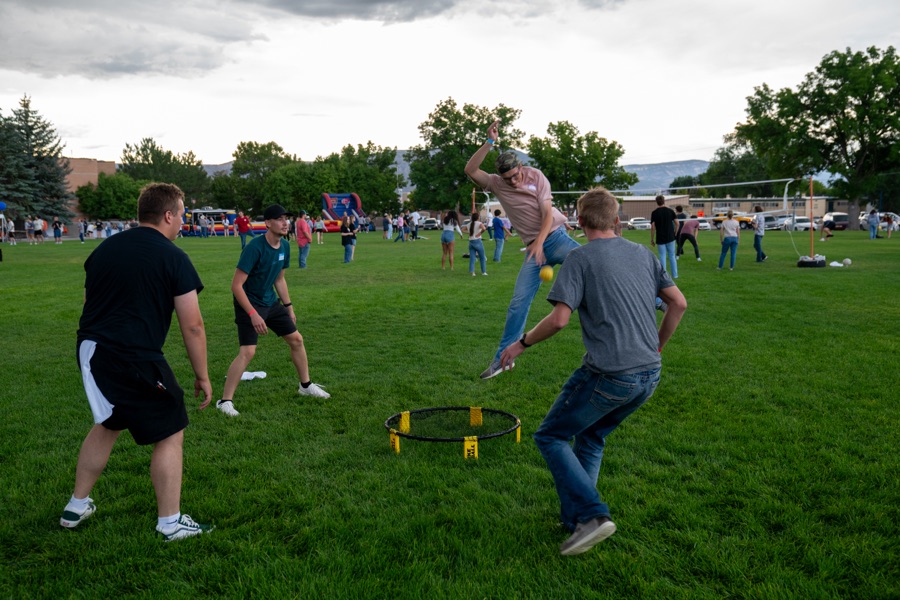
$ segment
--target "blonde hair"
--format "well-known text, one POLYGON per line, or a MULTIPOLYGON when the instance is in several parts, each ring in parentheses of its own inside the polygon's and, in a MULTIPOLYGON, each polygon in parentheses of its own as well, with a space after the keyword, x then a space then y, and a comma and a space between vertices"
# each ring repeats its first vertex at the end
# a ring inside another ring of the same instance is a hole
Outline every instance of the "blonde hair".
POLYGON ((583 227, 601 231, 614 230, 619 207, 618 200, 606 188, 596 186, 579 198, 577 202, 577 212, 582 222, 583 227))

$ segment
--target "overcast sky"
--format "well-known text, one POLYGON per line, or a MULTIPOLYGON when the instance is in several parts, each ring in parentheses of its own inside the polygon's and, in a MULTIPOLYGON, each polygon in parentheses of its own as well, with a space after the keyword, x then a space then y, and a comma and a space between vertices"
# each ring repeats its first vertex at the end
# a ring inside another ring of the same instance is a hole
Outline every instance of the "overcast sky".
POLYGON ((564 120, 624 145, 624 164, 709 158, 743 116, 747 98, 756 86, 795 87, 831 50, 897 47, 900 40, 900 2, 894 0, 533 0, 520 2, 457 0, 159 0, 154 2, 125 0, 0 0, 0 108, 7 116, 25 93, 32 98, 32 106, 56 126, 70 156, 119 161, 124 145, 150 137, 175 154, 192 151, 206 164, 228 162, 240 141, 275 142, 305 161, 339 151, 342 146, 368 143, 402 149, 421 143, 417 127, 442 99, 493 107, 501 103, 523 111, 517 126, 529 135, 545 136, 548 123, 564 120))

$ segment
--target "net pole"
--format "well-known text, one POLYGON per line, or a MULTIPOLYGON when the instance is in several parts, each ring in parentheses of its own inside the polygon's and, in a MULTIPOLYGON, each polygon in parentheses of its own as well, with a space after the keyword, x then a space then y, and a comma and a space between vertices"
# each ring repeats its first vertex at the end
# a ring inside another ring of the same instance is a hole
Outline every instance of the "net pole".
MULTIPOLYGON (((810 175, 809 183, 810 211, 809 209, 810 223, 809 229, 810 237, 810 259, 814 259, 815 256, 814 251, 814 235, 815 233, 814 228, 813 205, 813 179, 810 175)), ((823 226, 824 228, 824 221, 823 226)))

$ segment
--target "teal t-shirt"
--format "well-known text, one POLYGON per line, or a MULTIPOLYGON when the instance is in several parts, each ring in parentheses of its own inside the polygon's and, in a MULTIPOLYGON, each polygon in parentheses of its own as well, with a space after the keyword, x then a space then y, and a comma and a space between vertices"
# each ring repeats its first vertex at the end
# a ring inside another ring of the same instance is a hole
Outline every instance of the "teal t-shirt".
POLYGON ((253 305, 268 307, 274 305, 278 300, 274 287, 274 283, 281 271, 290 265, 290 244, 286 239, 281 238, 279 248, 272 248, 264 235, 255 237, 246 245, 236 267, 249 275, 242 287, 253 305))

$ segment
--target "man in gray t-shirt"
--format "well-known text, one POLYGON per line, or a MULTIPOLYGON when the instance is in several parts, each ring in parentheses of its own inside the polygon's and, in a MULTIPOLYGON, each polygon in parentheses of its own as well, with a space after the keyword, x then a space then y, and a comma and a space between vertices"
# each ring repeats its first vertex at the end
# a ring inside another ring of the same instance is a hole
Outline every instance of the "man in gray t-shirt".
POLYGON ((589 243, 570 251, 548 296, 554 311, 500 354, 501 368, 506 368, 527 348, 554 335, 567 325, 573 311, 578 310, 586 353, 582 365, 571 376, 533 437, 554 478, 561 505, 561 521, 573 534, 559 547, 562 555, 582 554, 615 532, 608 505, 602 502, 596 487, 606 436, 651 397, 660 380, 660 353, 676 329, 686 309, 686 300, 649 249, 617 236, 618 202, 607 190, 598 187, 578 199, 578 217, 589 243), (657 330, 655 303, 658 296, 668 307, 657 330))

